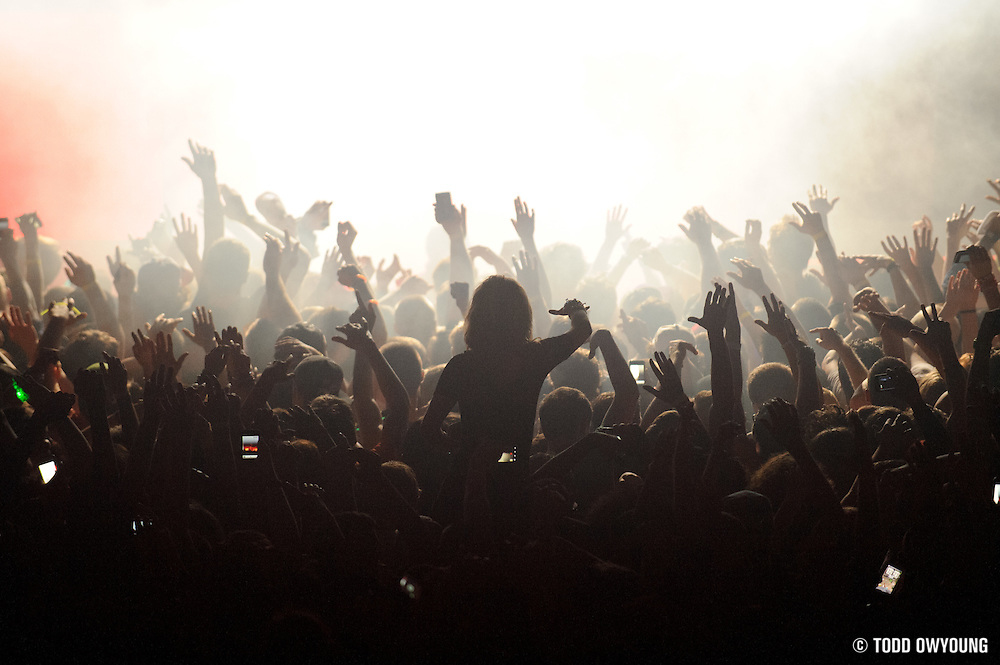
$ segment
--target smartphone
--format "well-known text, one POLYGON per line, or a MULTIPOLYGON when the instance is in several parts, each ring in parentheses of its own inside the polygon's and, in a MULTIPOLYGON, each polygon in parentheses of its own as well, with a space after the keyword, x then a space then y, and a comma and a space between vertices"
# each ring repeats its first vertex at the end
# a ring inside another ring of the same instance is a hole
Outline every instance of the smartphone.
POLYGON ((42 479, 43 484, 48 484, 55 474, 57 470, 57 464, 53 461, 49 461, 43 463, 38 466, 38 469, 42 479))
POLYGON ((1000 482, 995 482, 993 490, 993 500, 994 504, 1000 505, 1000 482))
POLYGON ((253 434, 243 434, 241 443, 242 447, 242 459, 247 460, 252 460, 258 458, 259 435, 253 434))
POLYGON ((497 461, 499 463, 503 463, 516 462, 517 456, 517 451, 516 447, 511 451, 507 452, 503 452, 500 457, 497 461))
POLYGON ((9 229, 9 219, 7 218, 0 218, 0 230, 4 230, 9 229))
POLYGON ((450 192, 442 192, 435 195, 436 199, 436 205, 439 210, 441 210, 452 207, 452 203, 451 196, 450 192))
POLYGON ((968 264, 970 260, 969 249, 957 251, 954 257, 954 263, 959 264, 968 264))
POLYGON ((633 377, 639 387, 645 386, 645 361, 641 360, 633 360, 629 362, 629 367, 633 377))
POLYGON ((895 390, 896 386, 895 378, 892 374, 886 373, 878 374, 873 377, 875 381, 875 390, 882 392, 891 391, 895 390))
POLYGON ((876 588, 879 591, 886 594, 892 594, 902 575, 902 571, 888 563, 882 574, 882 578, 876 588))

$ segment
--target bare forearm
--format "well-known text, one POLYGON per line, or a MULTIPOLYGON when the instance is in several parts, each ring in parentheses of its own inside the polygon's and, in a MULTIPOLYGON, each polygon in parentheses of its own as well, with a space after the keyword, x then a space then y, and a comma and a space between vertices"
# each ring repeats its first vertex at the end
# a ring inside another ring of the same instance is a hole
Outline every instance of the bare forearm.
POLYGON ((204 245, 206 249, 224 236, 224 224, 223 209, 216 177, 212 176, 211 178, 202 178, 204 206, 204 245))
POLYGON ((600 348, 614 392, 614 398, 601 424, 605 426, 621 423, 629 423, 634 422, 639 395, 639 389, 626 361, 617 345, 613 339, 608 339, 600 348))

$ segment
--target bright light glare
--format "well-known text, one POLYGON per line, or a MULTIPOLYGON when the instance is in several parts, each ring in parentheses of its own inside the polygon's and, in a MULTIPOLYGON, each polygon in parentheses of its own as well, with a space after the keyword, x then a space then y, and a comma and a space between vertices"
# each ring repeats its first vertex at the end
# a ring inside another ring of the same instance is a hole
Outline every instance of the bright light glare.
MULTIPOLYGON (((114 162, 114 178, 87 190, 103 200, 82 221, 105 212, 116 195, 131 204, 112 235, 137 234, 166 204, 172 212, 196 211, 201 190, 180 160, 188 136, 216 150, 220 181, 235 186, 249 202, 265 189, 279 193, 292 213, 301 213, 317 198, 334 200, 333 220, 351 220, 360 228, 359 254, 400 255, 406 264, 422 269, 426 234, 433 228, 432 195, 444 190, 469 207, 469 243, 495 247, 511 237, 512 199, 519 194, 538 212, 540 244, 576 237, 592 258, 603 232, 604 211, 619 202, 628 206, 633 236, 673 236, 683 211, 698 203, 738 232, 747 216, 773 223, 818 180, 845 197, 839 208, 847 217, 864 215, 862 202, 838 188, 866 146, 831 145, 832 138, 865 121, 845 115, 858 90, 890 74, 927 43, 930 35, 971 4, 895 0, 877 3, 853 0, 827 5, 776 0, 757 2, 493 3, 260 3, 191 0, 171 3, 91 2, 40 2, 20 12, 1 9, 7 47, 44 83, 104 111, 96 132, 105 138, 103 158, 114 162)), ((888 167, 861 163, 876 174, 888 167)))

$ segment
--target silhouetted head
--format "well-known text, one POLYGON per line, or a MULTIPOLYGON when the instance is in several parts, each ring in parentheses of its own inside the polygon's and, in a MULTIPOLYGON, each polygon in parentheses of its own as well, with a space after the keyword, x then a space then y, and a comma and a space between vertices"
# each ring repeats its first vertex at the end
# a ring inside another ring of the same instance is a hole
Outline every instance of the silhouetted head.
POLYGON ((469 349, 483 351, 493 348, 514 348, 531 340, 532 330, 532 312, 530 302, 524 290, 518 282, 508 277, 500 275, 493 275, 484 280, 476 289, 472 297, 466 318, 465 331, 465 341, 469 349))

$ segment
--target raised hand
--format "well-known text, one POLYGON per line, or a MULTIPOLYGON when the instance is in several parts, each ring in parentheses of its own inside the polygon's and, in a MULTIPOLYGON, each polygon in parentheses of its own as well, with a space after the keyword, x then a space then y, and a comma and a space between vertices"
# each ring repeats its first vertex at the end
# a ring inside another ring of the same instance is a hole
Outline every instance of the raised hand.
POLYGON ((839 332, 836 329, 828 327, 818 327, 808 331, 813 334, 817 334, 816 344, 822 348, 829 351, 835 351, 844 347, 845 343, 839 332))
POLYGON ((110 256, 106 256, 109 270, 113 278, 113 284, 116 291, 119 295, 134 293, 136 286, 136 274, 127 264, 122 261, 120 247, 116 246, 114 259, 110 256))
POLYGON ((193 256, 198 257, 198 242, 197 229, 193 224, 191 218, 181 213, 179 225, 176 218, 172 218, 172 222, 176 233, 174 240, 182 254, 186 257, 193 256))
POLYGON ((628 211, 626 207, 623 211, 622 204, 607 211, 605 238, 605 242, 609 245, 613 245, 628 232, 630 226, 624 226, 624 221, 628 211))
POLYGON ((919 333, 923 335, 935 348, 941 348, 945 345, 952 345, 951 329, 949 322, 940 318, 935 303, 930 304, 930 315, 925 305, 921 305, 921 311, 927 326, 926 330, 919 333))
POLYGON ((674 362, 661 352, 655 352, 654 357, 649 359, 649 366, 658 380, 658 388, 653 388, 648 382, 643 386, 645 390, 669 405, 673 405, 680 401, 684 401, 688 399, 684 391, 679 374, 676 370, 674 362))
POLYGON ((436 201, 434 204, 435 219, 450 237, 465 237, 467 229, 467 211, 463 204, 459 210, 452 204, 438 208, 436 201))
POLYGON ((67 252, 63 259, 66 264, 66 273, 70 282, 81 289, 88 287, 96 282, 96 278, 95 273, 92 265, 81 257, 70 252, 67 252))
POLYGON ((540 289, 540 282, 537 262, 524 251, 520 251, 520 258, 517 256, 512 257, 512 264, 515 270, 517 281, 524 287, 526 292, 530 294, 538 293, 540 289))
POLYGON ((216 163, 213 151, 205 147, 195 143, 189 139, 188 144, 192 154, 191 158, 184 156, 180 157, 202 181, 206 179, 214 178, 216 174, 216 163))
POLYGON ((852 256, 847 256, 842 253, 838 260, 841 267, 841 273, 848 283, 857 286, 863 285, 867 283, 866 277, 869 269, 869 264, 864 257, 852 256))
POLYGON ((184 320, 180 317, 174 318, 168 318, 162 313, 156 316, 152 322, 145 323, 147 334, 150 338, 154 338, 158 334, 162 332, 167 335, 172 335, 178 325, 184 320))
POLYGON ((110 355, 106 352, 102 352, 103 364, 101 370, 104 376, 106 384, 114 394, 121 395, 127 392, 128 373, 120 358, 110 355))
POLYGON ((202 306, 198 306, 191 314, 193 331, 186 328, 182 328, 182 333, 190 340, 208 352, 217 346, 218 342, 218 337, 214 323, 213 315, 211 310, 202 306))
POLYGON ((550 309, 549 314, 556 315, 568 316, 578 311, 584 311, 589 310, 589 306, 576 299, 567 299, 562 307, 557 310, 550 309))
POLYGON ((223 202, 223 211, 225 216, 242 223, 246 223, 252 217, 247 208, 240 194, 227 185, 222 184, 219 189, 223 202))
POLYGON ((765 282, 761 270, 749 261, 741 258, 734 258, 729 261, 740 270, 739 274, 730 271, 725 274, 735 282, 759 295, 762 295, 769 292, 769 288, 765 282))
POLYGON ((774 337, 783 345, 792 339, 796 337, 794 325, 786 314, 785 305, 772 293, 768 302, 768 296, 761 296, 767 318, 767 322, 755 319, 755 323, 768 333, 774 337))
POLYGON ((870 311, 869 316, 875 326, 883 333, 887 330, 891 331, 901 337, 911 337, 915 334, 920 334, 922 331, 909 320, 901 316, 886 312, 870 311))
POLYGON ((163 331, 157 332, 154 339, 149 339, 142 331, 132 333, 134 344, 132 353, 144 371, 144 376, 148 377, 152 375, 152 371, 162 365, 173 376, 177 373, 189 354, 184 353, 179 357, 174 357, 173 340, 172 335, 166 335, 163 331))
POLYGON ((729 307, 735 307, 735 303, 725 289, 716 288, 715 292, 708 292, 705 300, 703 314, 700 318, 692 316, 688 317, 688 321, 697 324, 706 330, 710 335, 714 333, 722 333, 726 324, 729 307))
POLYGON ((265 234, 263 238, 266 246, 263 261, 263 269, 265 276, 272 277, 279 276, 281 271, 283 252, 284 248, 280 240, 269 234, 265 234))
POLYGON ((697 244, 711 243, 712 233, 710 219, 703 207, 697 206, 687 211, 684 215, 683 219, 689 225, 686 227, 682 224, 678 225, 684 234, 693 242, 697 244))
POLYGON ((956 248, 961 239, 965 237, 971 230, 973 221, 971 217, 975 209, 975 205, 966 210, 966 204, 963 203, 960 210, 949 217, 946 221, 946 226, 947 236, 949 243, 953 243, 956 248))
POLYGON ((992 274, 993 270, 993 262, 987 248, 977 245, 972 245, 966 249, 969 257, 968 269, 977 280, 989 278, 992 274))
POLYGON ((38 217, 37 213, 31 212, 20 216, 16 218, 16 222, 25 238, 27 242, 37 241, 38 235, 38 230, 42 225, 41 221, 38 217))
POLYGON ((287 280, 291 272, 297 264, 300 258, 301 243, 298 239, 291 235, 289 231, 285 229, 284 234, 285 239, 282 251, 281 272, 282 278, 287 280))
POLYGON ((821 213, 812 211, 804 204, 800 202, 795 202, 791 205, 801 219, 801 223, 795 225, 798 230, 814 237, 825 233, 822 217, 821 213))
POLYGON ((798 413, 794 405, 779 398, 767 402, 764 406, 766 416, 765 420, 777 442, 795 458, 808 454, 805 444, 802 438, 798 413))
POLYGON ((375 272, 376 281, 379 286, 387 290, 390 283, 394 276, 401 271, 401 264, 397 254, 393 254, 393 259, 387 268, 383 268, 385 261, 384 257, 380 262, 375 272))
POLYGON ((308 209, 299 221, 300 225, 309 230, 316 231, 322 230, 330 226, 329 210, 333 202, 318 200, 308 209))
POLYGON ((519 238, 523 241, 533 239, 535 230, 535 213, 533 209, 529 210, 528 205, 518 197, 514 202, 516 217, 510 220, 519 238))
POLYGON ((823 186, 814 184, 807 193, 809 202, 809 206, 813 212, 823 215, 828 215, 839 199, 839 196, 829 200, 827 191, 823 186))
POLYGON ((354 312, 349 317, 349 322, 360 324, 369 332, 373 331, 377 318, 376 301, 372 300, 365 300, 360 291, 355 290, 355 294, 358 306, 354 312))
POLYGON ((891 313, 881 300, 880 294, 873 287, 866 287, 855 294, 853 304, 853 312, 863 311, 868 314, 877 313, 887 314, 891 313))
POLYGON ((337 272, 337 278, 340 284, 352 289, 356 288, 359 279, 365 279, 358 267, 352 264, 348 264, 341 267, 337 272))
POLYGON ((356 351, 360 350, 365 342, 372 339, 371 335, 363 324, 356 323, 349 323, 335 328, 344 335, 343 337, 333 336, 331 340, 356 351))
POLYGON ((695 355, 700 355, 700 353, 694 345, 684 340, 672 340, 669 345, 670 357, 676 368, 681 367, 688 353, 695 355))
POLYGON ((241 350, 244 350, 244 341, 239 329, 233 326, 228 326, 222 330, 220 337, 223 344, 232 345, 241 350))
POLYGON ((932 233, 930 229, 923 228, 919 230, 914 229, 914 247, 911 251, 913 264, 920 268, 931 268, 937 255, 937 249, 938 239, 934 237, 932 242, 932 233))
POLYGON ((595 356, 598 349, 603 345, 610 343, 614 343, 613 337, 610 331, 605 328, 596 328, 593 331, 589 340, 589 358, 593 359, 595 356))
POLYGON ((5 335, 26 353, 30 362, 33 358, 38 345, 38 334, 30 320, 25 320, 20 308, 16 306, 10 306, 9 313, 5 312, 0 313, 0 318, 6 326, 5 335))
POLYGON ((979 295, 979 289, 975 279, 969 270, 963 269, 956 275, 950 275, 945 301, 945 307, 952 314, 968 310, 975 310, 979 295))
POLYGON ((887 236, 885 241, 881 243, 883 249, 888 256, 899 266, 904 267, 914 265, 911 258, 911 254, 906 237, 904 235, 902 245, 899 240, 895 235, 887 236))
POLYGON ((984 198, 995 202, 1000 203, 1000 179, 996 179, 992 180, 987 180, 987 184, 993 189, 996 195, 988 195, 984 198))

